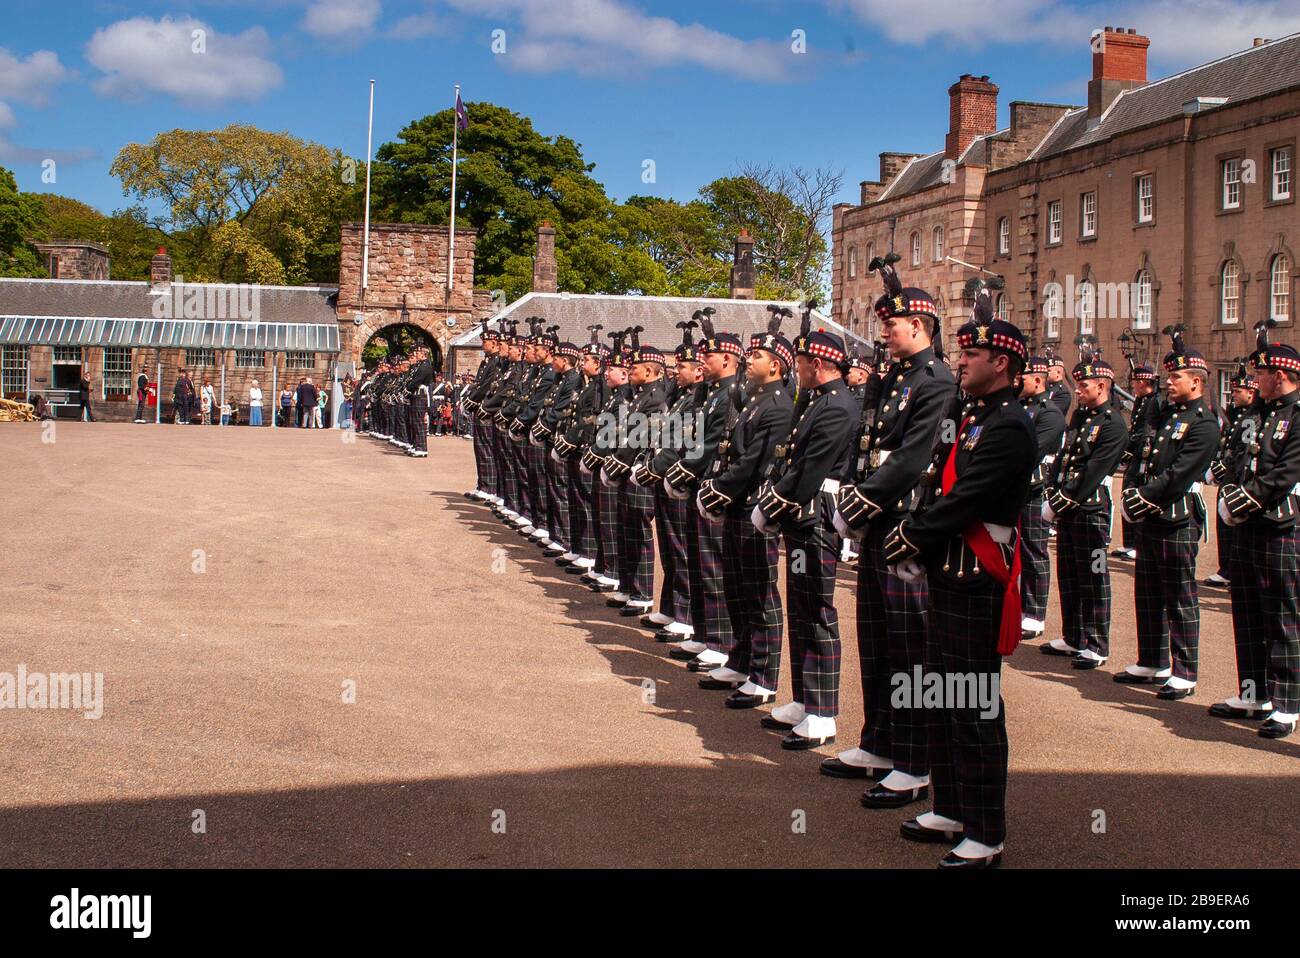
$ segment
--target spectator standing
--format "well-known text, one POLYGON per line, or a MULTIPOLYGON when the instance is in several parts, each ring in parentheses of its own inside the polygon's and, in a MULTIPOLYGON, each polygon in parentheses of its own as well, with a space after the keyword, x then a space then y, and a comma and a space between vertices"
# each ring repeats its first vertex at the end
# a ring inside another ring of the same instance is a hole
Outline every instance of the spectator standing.
POLYGON ((316 389, 309 379, 304 377, 300 381, 297 392, 299 428, 311 428, 313 424, 313 410, 316 406, 317 398, 316 389))
MULTIPOLYGON (((324 412, 328 397, 328 392, 322 387, 317 396, 317 400, 312 412, 314 428, 323 428, 324 412)), ((309 384, 312 384, 312 380, 308 379, 309 384)), ((312 388, 316 389, 313 383, 312 388)))
POLYGON ((92 422, 96 421, 91 408, 91 384, 88 375, 83 373, 78 389, 81 417, 83 421, 92 422))
POLYGON ((134 423, 146 423, 145 412, 148 395, 149 381, 149 368, 147 362, 141 368, 136 380, 137 392, 137 406, 134 423))
POLYGON ((291 418, 293 409, 294 393, 290 386, 286 383, 280 395, 281 419, 281 426, 288 427, 291 425, 291 418))
POLYGON ((249 390, 249 426, 262 426, 262 403, 263 395, 257 380, 253 380, 249 390))
POLYGON ((173 412, 174 422, 181 424, 189 424, 191 408, 194 395, 193 384, 186 371, 183 367, 179 372, 173 391, 173 412))
POLYGON ((353 399, 356 387, 356 383, 351 374, 348 374, 342 384, 343 392, 343 400, 340 413, 341 424, 345 429, 350 427, 352 417, 353 399))
POLYGON ((215 423, 214 411, 216 407, 215 392, 208 377, 204 377, 200 393, 201 422, 206 425, 215 423))

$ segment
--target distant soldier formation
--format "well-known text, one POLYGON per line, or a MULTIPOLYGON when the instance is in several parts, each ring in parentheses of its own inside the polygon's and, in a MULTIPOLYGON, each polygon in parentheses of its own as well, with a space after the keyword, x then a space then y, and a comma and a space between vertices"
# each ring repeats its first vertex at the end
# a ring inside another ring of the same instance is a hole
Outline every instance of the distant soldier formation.
MULTIPOLYGON (((855 744, 820 763, 823 775, 866 782, 860 803, 869 808, 929 807, 901 825, 902 838, 950 845, 942 868, 994 867, 1001 863, 1006 833, 1007 729, 1000 691, 1001 663, 1022 642, 1044 639, 1054 534, 1062 632, 1038 647, 1087 671, 1110 659, 1112 476, 1135 567, 1137 661, 1114 675, 1116 682, 1153 686, 1162 700, 1190 697, 1198 683, 1199 613, 1195 561, 1208 517, 1200 483, 1218 482, 1219 569, 1210 581, 1230 588, 1239 678, 1238 694, 1209 708, 1216 717, 1256 720, 1265 739, 1292 734, 1300 711, 1300 498, 1300 441, 1296 428, 1300 353, 1258 329, 1258 346, 1233 379, 1233 408, 1221 419, 1208 393, 1209 363, 1173 328, 1161 396, 1149 367, 1130 369, 1136 401, 1129 421, 1115 393, 1115 370, 1088 344, 1071 373, 1075 408, 1060 360, 1032 354, 1019 328, 993 315, 995 281, 971 281, 972 318, 956 332, 959 353, 950 365, 941 351, 940 313, 926 291, 903 286, 892 255, 870 262, 886 287, 875 306, 882 338, 870 360, 835 332, 813 328, 809 303, 793 340, 781 331, 792 312, 772 305, 767 329, 747 339, 715 326, 711 309, 678 323, 682 343, 670 352, 642 344, 640 327, 603 332, 596 323, 584 345, 563 341, 538 318, 483 325, 484 360, 460 401, 471 420, 479 483, 469 494, 629 618, 636 618, 732 710, 773 706, 759 719, 790 750, 805 750, 837 742, 842 646, 834 592, 839 565, 856 558, 856 628, 865 724, 855 744), (792 685, 778 687, 784 651, 792 685)), ((407 437, 429 379, 419 357, 379 367, 364 391, 372 432, 424 451, 407 437)))
POLYGON ((416 345, 409 354, 394 354, 387 356, 359 379, 352 390, 354 427, 358 433, 389 442, 413 458, 427 458, 429 433, 443 435, 451 419, 450 410, 453 387, 438 376, 439 359, 426 345, 416 345))

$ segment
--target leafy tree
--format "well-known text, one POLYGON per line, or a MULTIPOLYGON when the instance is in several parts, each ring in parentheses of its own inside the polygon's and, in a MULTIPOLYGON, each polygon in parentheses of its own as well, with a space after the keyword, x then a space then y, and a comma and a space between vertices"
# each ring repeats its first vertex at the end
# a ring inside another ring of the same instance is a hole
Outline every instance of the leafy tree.
POLYGON ((29 195, 19 193, 14 175, 6 168, 0 166, 0 276, 19 277, 37 277, 49 275, 42 258, 29 239, 44 229, 44 212, 39 203, 29 195))
MULTIPOLYGON (((46 224, 39 234, 42 240, 63 239, 85 240, 99 243, 108 248, 111 258, 111 274, 114 279, 142 280, 149 278, 149 266, 159 241, 158 233, 149 225, 145 212, 139 208, 117 211, 111 217, 82 202, 56 194, 30 194, 43 208, 46 224)), ((176 265, 178 272, 185 273, 180 263, 176 265)))
POLYGON ((340 153, 289 135, 236 124, 214 131, 175 130, 159 134, 149 144, 129 144, 119 152, 110 169, 122 181, 124 192, 140 201, 161 204, 162 212, 149 218, 149 224, 176 248, 172 255, 186 264, 195 280, 291 283, 337 279, 339 222, 360 214, 360 192, 355 176, 345 177, 343 171, 356 169, 340 153))

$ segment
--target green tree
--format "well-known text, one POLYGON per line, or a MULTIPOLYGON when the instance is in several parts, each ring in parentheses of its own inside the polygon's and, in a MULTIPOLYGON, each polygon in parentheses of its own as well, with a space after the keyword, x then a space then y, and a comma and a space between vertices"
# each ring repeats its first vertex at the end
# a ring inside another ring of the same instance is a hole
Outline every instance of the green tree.
POLYGON ((141 202, 158 204, 162 212, 148 218, 149 224, 176 247, 172 254, 190 269, 190 279, 244 282, 297 283, 337 279, 339 222, 359 215, 362 195, 355 176, 356 164, 336 152, 289 135, 237 124, 213 131, 174 130, 156 135, 149 144, 129 144, 117 154, 110 171, 122 180, 124 192, 141 202))
MULTIPOLYGON (((533 128, 530 119, 490 103, 467 104, 471 126, 460 134, 457 180, 457 225, 476 229, 476 286, 503 290, 511 299, 531 289, 536 230, 544 220, 556 227, 556 255, 560 288, 575 292, 659 292, 666 289, 666 276, 645 250, 635 242, 628 223, 591 173, 595 166, 584 161, 579 144, 565 136, 545 137, 533 128)), ((412 122, 400 131, 398 141, 381 145, 373 173, 376 218, 439 225, 449 223, 454 110, 448 109, 412 122)))
MULTIPOLYGON (((85 240, 99 243, 108 248, 111 259, 111 276, 115 279, 141 280, 148 278, 150 261, 161 238, 149 224, 145 212, 139 208, 118 211, 109 217, 83 202, 56 194, 30 194, 41 206, 45 215, 45 224, 39 235, 42 240, 62 239, 85 240)), ((176 264, 177 271, 184 273, 183 264, 176 264)))
POLYGON ((34 277, 47 276, 48 272, 39 253, 29 239, 43 230, 45 214, 40 204, 31 195, 19 193, 14 175, 6 168, 0 166, 0 276, 17 277, 34 277))

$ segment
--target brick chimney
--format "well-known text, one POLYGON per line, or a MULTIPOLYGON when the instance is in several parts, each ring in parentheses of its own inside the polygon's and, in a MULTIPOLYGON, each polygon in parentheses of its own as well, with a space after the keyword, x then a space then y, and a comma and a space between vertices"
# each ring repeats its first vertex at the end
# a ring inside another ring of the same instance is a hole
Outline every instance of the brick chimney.
POLYGON ((734 261, 730 276, 730 286, 731 298, 751 300, 755 298, 755 273, 753 259, 754 241, 747 229, 742 228, 734 244, 734 261))
POLYGON ((172 260, 163 246, 158 246, 156 254, 152 257, 150 265, 150 283, 153 290, 165 290, 170 287, 172 279, 172 260))
POLYGON ((1137 34, 1133 28, 1107 26, 1090 40, 1093 56, 1093 76, 1088 85, 1088 119, 1090 124, 1095 124, 1106 110, 1123 91, 1147 84, 1147 51, 1150 44, 1149 38, 1137 34))
POLYGON ((534 263, 533 280, 533 291, 553 293, 558 291, 558 270, 555 252, 555 239, 556 231, 548 220, 544 220, 538 228, 537 247, 534 263))
POLYGON ((990 82, 988 75, 976 77, 967 73, 949 88, 950 104, 950 128, 945 141, 945 158, 956 160, 976 137, 996 132, 997 127, 997 99, 1000 87, 990 82))

